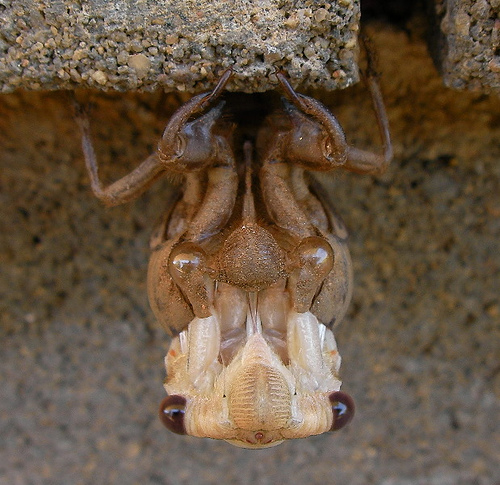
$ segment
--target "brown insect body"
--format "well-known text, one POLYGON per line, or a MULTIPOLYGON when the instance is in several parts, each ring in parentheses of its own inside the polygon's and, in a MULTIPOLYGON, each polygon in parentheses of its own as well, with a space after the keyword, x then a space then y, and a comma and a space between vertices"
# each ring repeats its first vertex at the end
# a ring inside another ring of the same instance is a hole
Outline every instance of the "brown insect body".
POLYGON ((340 358, 331 328, 343 318, 352 295, 352 273, 345 228, 327 202, 310 184, 306 171, 342 168, 361 173, 378 173, 384 170, 392 156, 385 113, 379 102, 375 104, 386 149, 382 156, 349 147, 335 117, 318 101, 296 93, 283 74, 277 73, 285 98, 272 110, 264 108, 256 127, 228 102, 220 101, 220 95, 232 74, 228 70, 211 93, 195 96, 172 116, 157 150, 132 173, 103 190, 99 180, 86 117, 80 116, 85 156, 95 194, 109 204, 122 203, 140 194, 163 172, 176 171, 186 176, 182 195, 154 233, 148 273, 148 293, 155 316, 174 338, 166 359, 167 375, 165 387, 169 395, 162 404, 160 414, 164 423, 175 432, 227 440, 236 445, 256 448, 275 445, 286 439, 308 436, 344 426, 353 411, 353 401, 341 391, 338 373, 340 358))

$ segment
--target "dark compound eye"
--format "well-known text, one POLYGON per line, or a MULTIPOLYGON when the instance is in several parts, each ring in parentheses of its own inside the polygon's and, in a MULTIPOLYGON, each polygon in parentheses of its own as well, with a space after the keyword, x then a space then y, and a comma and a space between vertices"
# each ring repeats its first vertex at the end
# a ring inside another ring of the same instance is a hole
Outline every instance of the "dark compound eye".
POLYGON ((176 395, 166 396, 160 404, 159 415, 161 421, 169 431, 182 435, 187 434, 184 425, 184 420, 186 401, 184 397, 176 395))
POLYGON ((332 406, 333 416, 333 423, 330 431, 334 431, 340 429, 350 422, 354 415, 355 407, 353 399, 346 393, 339 391, 330 394, 329 399, 332 406))

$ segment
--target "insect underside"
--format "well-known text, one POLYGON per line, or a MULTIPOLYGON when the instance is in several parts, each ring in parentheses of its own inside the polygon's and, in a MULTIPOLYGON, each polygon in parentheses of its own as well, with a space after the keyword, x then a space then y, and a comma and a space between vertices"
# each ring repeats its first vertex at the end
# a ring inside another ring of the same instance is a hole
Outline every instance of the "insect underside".
POLYGON ((227 70, 214 90, 194 97, 172 116, 156 151, 133 172, 104 189, 99 180, 87 117, 83 112, 77 117, 82 133, 84 153, 94 193, 110 206, 134 199, 163 173, 174 172, 184 175, 183 191, 175 204, 169 209, 152 237, 148 279, 149 300, 156 317, 173 338, 165 360, 167 375, 165 386, 168 395, 160 407, 160 418, 171 431, 181 434, 222 439, 239 446, 258 448, 275 445, 287 439, 306 437, 342 427, 351 419, 354 409, 352 398, 340 391, 339 367, 341 362, 332 328, 343 319, 352 295, 352 272, 345 227, 307 171, 327 171, 342 168, 359 173, 377 174, 384 171, 392 156, 387 121, 376 83, 368 78, 386 151, 382 156, 347 146, 343 132, 333 115, 318 100, 296 93, 282 73, 277 74, 284 95, 275 107, 266 111, 250 135, 241 127, 251 123, 219 97, 233 74, 227 70))

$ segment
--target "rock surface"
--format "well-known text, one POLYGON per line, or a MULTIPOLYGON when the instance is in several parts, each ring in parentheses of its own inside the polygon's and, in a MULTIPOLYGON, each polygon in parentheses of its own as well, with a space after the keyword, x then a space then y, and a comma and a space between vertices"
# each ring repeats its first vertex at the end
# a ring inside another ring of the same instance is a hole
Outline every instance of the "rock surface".
POLYGON ((71 89, 77 87, 89 87, 101 89, 128 90, 202 91, 208 89, 224 68, 233 67, 236 73, 234 87, 237 91, 254 92, 272 89, 268 75, 278 69, 285 69, 291 78, 306 85, 330 89, 345 87, 357 81, 357 32, 359 28, 359 0, 342 0, 335 2, 261 0, 257 3, 250 0, 235 0, 229 6, 226 1, 172 0, 131 2, 126 0, 79 2, 64 0, 45 2, 41 0, 11 0, 0 4, 0 92, 10 92, 16 89, 71 89))
POLYGON ((437 0, 429 2, 436 16, 436 34, 434 38, 435 45, 433 49, 446 85, 455 89, 467 89, 479 92, 490 92, 500 95, 500 0, 437 0))

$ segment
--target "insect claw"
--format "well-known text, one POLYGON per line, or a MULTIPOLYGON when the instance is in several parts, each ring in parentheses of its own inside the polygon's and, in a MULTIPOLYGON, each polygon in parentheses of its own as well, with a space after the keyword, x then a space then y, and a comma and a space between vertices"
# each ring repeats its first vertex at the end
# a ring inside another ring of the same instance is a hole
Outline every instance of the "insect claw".
POLYGON ((289 80, 283 71, 279 71, 275 74, 281 86, 282 90, 287 98, 295 105, 301 109, 307 111, 307 105, 304 100, 303 97, 294 90, 289 80))
POLYGON ((223 73, 216 86, 211 92, 207 94, 206 98, 202 101, 201 106, 203 110, 208 104, 209 104, 219 97, 222 92, 225 88, 230 79, 233 77, 234 73, 233 69, 230 67, 223 73))
POLYGON ((362 46, 365 53, 366 59, 366 67, 361 73, 365 80, 372 78, 379 79, 380 75, 377 69, 377 57, 375 51, 372 47, 372 43, 370 38, 365 34, 361 34, 359 38, 362 46))
POLYGON ((279 82, 278 74, 282 74, 282 75, 286 76, 286 74, 283 70, 273 66, 273 70, 274 71, 270 72, 270 76, 275 76, 278 80, 279 82))

